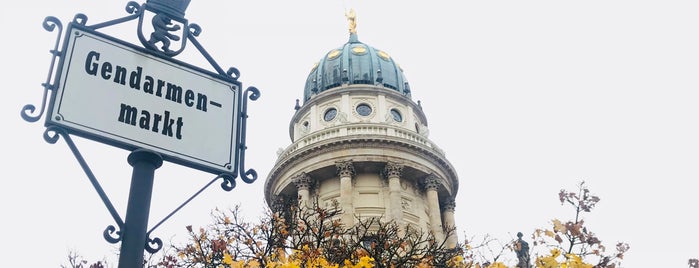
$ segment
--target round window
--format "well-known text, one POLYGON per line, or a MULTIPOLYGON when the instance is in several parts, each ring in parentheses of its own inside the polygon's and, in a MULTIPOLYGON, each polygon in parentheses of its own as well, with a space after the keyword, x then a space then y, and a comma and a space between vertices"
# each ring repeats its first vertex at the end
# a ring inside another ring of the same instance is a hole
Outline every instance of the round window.
POLYGON ((359 104, 356 108, 356 112, 360 115, 363 116, 367 116, 371 114, 372 113, 372 109, 369 105, 362 103, 363 104, 359 104))
POLYGON ((337 114, 337 110, 335 108, 331 108, 327 110, 326 111, 324 115, 324 119, 325 121, 329 121, 333 120, 336 116, 337 114))
POLYGON ((393 118, 396 122, 402 122, 402 116, 400 112, 396 109, 391 109, 390 112, 393 118))

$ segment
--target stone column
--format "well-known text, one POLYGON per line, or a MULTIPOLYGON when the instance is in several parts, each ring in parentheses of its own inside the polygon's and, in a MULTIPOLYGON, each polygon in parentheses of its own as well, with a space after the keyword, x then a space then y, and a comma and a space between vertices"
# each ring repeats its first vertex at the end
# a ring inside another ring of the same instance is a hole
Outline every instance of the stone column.
POLYGON ((447 248, 454 248, 458 242, 458 239, 456 229, 454 213, 456 204, 453 198, 451 198, 442 204, 442 209, 443 209, 442 213, 444 219, 445 231, 451 229, 451 233, 446 237, 446 244, 447 248))
POLYGON ((340 207, 342 210, 342 215, 341 219, 344 224, 348 227, 354 226, 354 212, 352 196, 353 196, 352 182, 352 178, 355 174, 354 166, 351 160, 346 161, 340 161, 336 162, 337 171, 340 178, 340 207))
POLYGON ((392 162, 388 162, 385 167, 384 174, 388 180, 389 189, 390 211, 388 211, 389 220, 394 220, 402 229, 403 223, 402 192, 400 182, 400 176, 403 168, 402 164, 392 162))
POLYGON ((444 241, 439 202, 438 190, 440 183, 438 179, 435 174, 429 174, 425 179, 425 185, 427 200, 427 204, 429 212, 429 218, 432 232, 435 238, 439 241, 444 241))
POLYGON ((310 189, 312 180, 304 171, 302 173, 293 178, 292 181, 295 185, 297 187, 299 203, 300 206, 304 206, 307 208, 312 208, 312 202, 310 199, 310 189))

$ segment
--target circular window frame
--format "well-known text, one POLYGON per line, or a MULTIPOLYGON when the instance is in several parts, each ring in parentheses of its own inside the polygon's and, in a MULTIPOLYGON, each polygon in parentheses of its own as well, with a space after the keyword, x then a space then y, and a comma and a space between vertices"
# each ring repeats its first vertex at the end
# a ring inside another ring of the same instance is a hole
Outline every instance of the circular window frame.
POLYGON ((402 123, 404 120, 403 115, 400 110, 396 108, 393 108, 389 110, 391 117, 395 122, 402 123))
POLYGON ((330 107, 326 109, 323 114, 323 120, 326 122, 331 122, 336 119, 339 112, 337 108, 333 107, 330 107), (335 113, 331 115, 332 117, 328 119, 329 115, 332 111, 333 112, 335 113))
POLYGON ((361 102, 355 106, 354 109, 356 113, 360 116, 364 117, 368 117, 371 116, 374 112, 374 111, 373 107, 369 104, 365 102, 361 102), (365 110, 368 109, 368 113, 364 113, 367 111, 365 110), (366 107, 366 109, 362 109, 360 108, 366 107))

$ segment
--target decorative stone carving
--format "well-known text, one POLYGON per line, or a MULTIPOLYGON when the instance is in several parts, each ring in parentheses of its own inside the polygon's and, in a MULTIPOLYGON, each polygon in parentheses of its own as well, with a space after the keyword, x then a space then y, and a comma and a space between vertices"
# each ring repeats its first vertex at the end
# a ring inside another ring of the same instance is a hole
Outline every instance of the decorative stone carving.
POLYGON ((292 181, 294 183, 298 190, 308 190, 311 188, 312 182, 313 182, 311 177, 309 176, 304 172, 302 172, 302 173, 293 178, 292 181))
POLYGON ((403 210, 412 211, 412 205, 411 201, 404 199, 401 200, 401 205, 403 210))
POLYGON ((338 198, 333 198, 326 200, 324 203, 324 207, 327 209, 338 209, 339 207, 339 201, 336 199, 338 198))
POLYGON ((288 202, 287 197, 283 195, 280 195, 273 197, 273 200, 271 208, 273 212, 280 212, 285 210, 286 208, 287 210, 288 202))
POLYGON ((450 199, 446 201, 444 201, 441 205, 441 207, 443 211, 449 211, 454 212, 455 210, 456 203, 454 199, 450 199))
POLYGON ((348 120, 347 114, 343 112, 338 112, 338 116, 337 114, 338 119, 337 120, 341 123, 346 123, 350 122, 348 120))
POLYGON ((352 160, 346 160, 344 161, 337 161, 336 164, 338 175, 341 177, 351 177, 355 175, 356 174, 352 160))
POLYGON ((385 167, 384 170, 384 174, 385 178, 389 178, 393 176, 400 177, 403 169, 404 165, 396 162, 388 162, 385 167))
MULTIPOLYGON (((418 133, 419 134, 425 137, 429 137, 429 130, 427 126, 423 124, 419 123, 416 123, 416 126, 418 133)), ((417 122, 417 119, 416 120, 417 122)))
POLYGON ((429 174, 424 180, 424 184, 425 190, 438 190, 440 184, 439 180, 437 176, 433 174, 429 174))

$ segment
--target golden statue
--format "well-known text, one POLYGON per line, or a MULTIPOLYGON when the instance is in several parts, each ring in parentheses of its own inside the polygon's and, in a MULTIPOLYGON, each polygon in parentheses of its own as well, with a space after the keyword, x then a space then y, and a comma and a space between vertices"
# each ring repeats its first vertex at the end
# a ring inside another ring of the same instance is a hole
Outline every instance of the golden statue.
POLYGON ((346 12, 345 15, 349 22, 349 32, 353 34, 357 33, 356 32, 356 14, 354 10, 355 9, 350 9, 349 12, 346 12))

